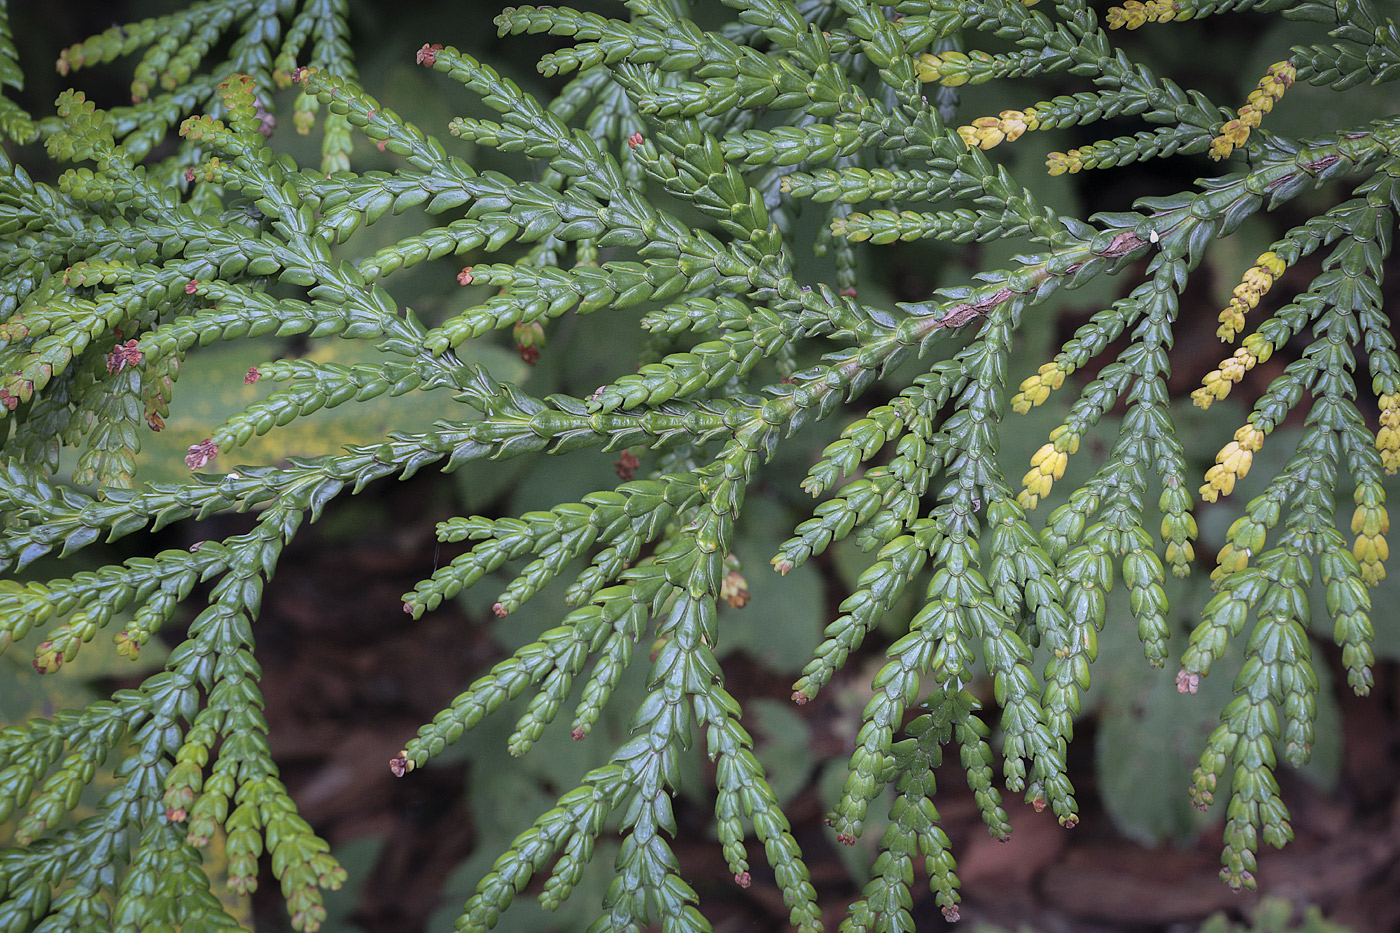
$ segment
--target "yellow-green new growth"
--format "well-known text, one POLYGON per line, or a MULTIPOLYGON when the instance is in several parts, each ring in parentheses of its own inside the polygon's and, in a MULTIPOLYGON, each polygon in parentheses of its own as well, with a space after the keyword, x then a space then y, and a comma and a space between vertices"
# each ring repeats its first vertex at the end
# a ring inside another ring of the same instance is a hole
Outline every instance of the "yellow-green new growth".
POLYGON ((959 136, 969 148, 990 149, 998 145, 1003 141, 1014 141, 1026 132, 1038 129, 1040 124, 1034 107, 1023 110, 1004 110, 996 117, 979 117, 969 125, 959 127, 957 131, 959 136))
POLYGON ((1114 6, 1108 9, 1105 19, 1110 29, 1124 28, 1134 30, 1146 23, 1166 23, 1178 18, 1178 14, 1185 5, 1174 0, 1148 0, 1144 2, 1137 0, 1127 0, 1122 7, 1114 6))
POLYGON ((1218 161, 1227 157, 1235 149, 1241 147, 1247 142, 1252 129, 1259 126, 1264 115, 1271 111, 1275 104, 1293 84, 1298 71, 1292 62, 1287 60, 1271 64, 1265 76, 1248 96, 1247 103, 1238 110, 1236 118, 1225 123, 1211 143, 1209 153, 1211 159, 1218 161))
MULTIPOLYGON (((279 883, 302 933, 327 921, 320 893, 344 878, 275 775, 252 632, 283 549, 335 502, 388 478, 457 470, 472 501, 495 466, 546 501, 522 515, 454 515, 436 529, 459 555, 429 569, 385 615, 463 612, 477 625, 508 615, 517 644, 382 761, 409 781, 455 742, 477 763, 485 717, 510 715, 503 751, 551 759, 518 778, 554 801, 513 821, 456 926, 485 933, 524 891, 602 931, 710 929, 676 855, 695 829, 674 813, 682 776, 713 802, 709 843, 736 885, 764 887, 800 933, 822 930, 820 903, 773 779, 795 762, 765 766, 751 711, 726 689, 729 648, 812 638, 790 673, 797 717, 850 693, 850 675, 876 654, 829 833, 841 845, 886 826, 843 932, 912 930, 917 883, 954 919, 959 878, 934 805, 934 769, 956 753, 990 834, 1010 832, 1004 790, 1071 827, 1079 818, 1067 757, 1092 682, 1104 715, 1139 704, 1141 677, 1119 677, 1110 640, 1136 639, 1152 668, 1180 654, 1180 687, 1205 702, 1215 660, 1245 657, 1191 787, 1200 806, 1229 785, 1222 878, 1236 888, 1253 885, 1258 841, 1281 845, 1291 834, 1274 767, 1306 761, 1327 702, 1310 657, 1325 607, 1353 692, 1373 686, 1375 628, 1392 622, 1368 602, 1388 558, 1385 473, 1400 467, 1400 361, 1380 288, 1400 200, 1400 123, 1369 88, 1400 78, 1393 28, 1366 0, 1308 5, 1297 42, 1233 118, 1183 61, 1111 30, 1239 11, 1277 17, 1286 0, 1134 0, 1113 8, 977 0, 795 2, 744 0, 722 29, 697 25, 685 0, 634 0, 607 15, 521 5, 495 18, 500 34, 554 37, 537 71, 570 79, 546 100, 449 42, 478 42, 478 9, 435 18, 441 36, 376 36, 438 101, 467 95, 468 117, 409 102, 420 122, 380 104, 355 83, 345 0, 212 0, 72 46, 65 69, 136 54, 133 104, 102 111, 71 91, 52 114, 29 123, 0 97, 0 134, 42 133, 48 161, 0 168, 0 567, 36 580, 0 579, 0 646, 19 644, 52 677, 106 635, 131 660, 175 644, 165 665, 102 702, 0 729, 0 814, 21 828, 0 861, 0 915, 31 928, 232 930, 201 866, 201 849, 224 834, 233 890, 279 883), (1199 481, 1197 419, 1174 396, 1189 296, 1235 251, 1221 240, 1302 213, 1243 276, 1219 322, 1224 341, 1252 332, 1193 395, 1204 409, 1257 369, 1253 410, 1199 481), (1000 144, 1036 132, 1141 124, 1046 158, 1050 175, 1251 149, 1173 193, 1078 185, 1025 177, 1000 144), (431 390, 447 409, 428 423, 374 422, 362 443, 316 456, 260 456, 238 446, 255 435, 288 440, 316 412, 371 419, 370 399, 419 415, 431 390), (227 372, 226 392, 266 378, 254 400, 171 443, 161 424, 188 412, 221 349, 255 341, 259 366, 227 372), (1295 79, 1340 93, 1365 116, 1345 130, 1305 112, 1306 139, 1251 133, 1295 79), (822 589, 811 560, 835 547, 858 567, 824 632, 783 617, 791 588, 822 589), (1218 552, 1211 597, 1165 581, 1195 575, 1200 502, 1237 518, 1218 552), (193 550, 150 553, 148 530, 227 512, 251 519, 193 550), (881 286, 885 243, 929 268, 930 293, 896 303, 881 286), (1017 483, 1014 413, 1039 406, 1058 424, 1017 483), (68 808, 106 755, 118 788, 87 821, 68 808), (585 900, 584 866, 607 845, 618 847, 608 893, 585 900), (959 109, 960 87, 1015 79, 1003 102, 959 109), (1313 283, 1266 315, 1262 299, 1286 268, 1313 283), (329 109, 320 158, 294 155, 320 107, 329 109), (771 569, 736 560, 753 541, 780 540, 771 569), (304 85, 277 138, 271 112, 292 80, 304 85), (109 565, 49 579, 84 548, 109 565), (352 127, 372 143, 373 172, 349 158, 352 127), (1094 462, 1066 489, 1067 461, 1087 442, 1094 462), (1292 452, 1262 442, 1284 423, 1301 426, 1292 452), (1242 506, 1228 500, 1251 470, 1264 489, 1242 506), (584 478, 602 478, 558 502, 555 477, 584 478), (510 348, 547 357, 526 381, 510 348), (319 355, 324 345, 364 348, 352 363, 319 355), (1171 645, 1178 619, 1199 620, 1188 646, 1171 645), (148 484, 150 458, 179 473, 148 484), (1337 500, 1354 484, 1350 532, 1337 500), (1368 375, 1380 415, 1357 395, 1368 375), (1119 582, 1130 614, 1109 613, 1119 582)), ((0 85, 15 87, 7 17, 0 2, 0 85)), ((1200 30, 1201 57, 1237 54, 1220 30, 1200 30)))
POLYGON ((1383 466, 1387 474, 1393 474, 1400 470, 1400 393, 1381 394, 1379 399, 1380 415, 1380 426, 1376 435, 1376 447, 1381 456, 1383 466))
POLYGON ((1058 358, 1040 366, 1037 373, 1026 379, 1020 384, 1018 393, 1012 397, 1010 404, 1013 410, 1023 415, 1049 398, 1051 392, 1060 388, 1072 370, 1064 366, 1058 358))
POLYGON ((1260 363, 1268 360, 1274 352, 1273 346, 1259 333, 1254 333, 1245 338, 1244 344, 1230 356, 1221 361, 1218 367, 1203 377, 1202 385, 1192 393, 1193 404, 1205 411, 1212 403, 1226 398, 1235 384, 1239 383, 1250 370, 1260 363))
POLYGON ((1376 586, 1386 575, 1385 562, 1388 558, 1388 544, 1385 536, 1389 530, 1388 512, 1384 505, 1367 496, 1365 486, 1359 486, 1356 495, 1357 506, 1353 514, 1350 529, 1355 536, 1352 553, 1360 565, 1362 578, 1370 586, 1376 586))
POLYGON ((1217 333, 1222 342, 1232 342, 1234 338, 1244 327, 1246 313, 1256 307, 1263 295, 1267 293, 1286 267, 1285 263, 1275 252, 1270 251, 1260 255, 1250 269, 1246 271, 1240 284, 1234 289, 1231 301, 1219 314, 1220 327, 1217 333))
POLYGON ((1049 435, 1050 441, 1037 450, 1030 460, 1032 468, 1023 478, 1023 488, 1016 498, 1022 507, 1029 510, 1034 509, 1041 499, 1048 495, 1053 484, 1064 476, 1069 457, 1079 450, 1079 436, 1071 432, 1067 426, 1062 425, 1054 429, 1049 435))
POLYGON ((1254 455, 1262 446, 1266 432, 1260 431, 1252 424, 1246 424, 1236 431, 1233 440, 1226 444, 1216 456, 1216 463, 1205 474, 1205 484, 1200 487, 1199 494, 1205 502, 1214 502, 1219 495, 1230 495, 1237 480, 1246 476, 1252 464, 1254 455))

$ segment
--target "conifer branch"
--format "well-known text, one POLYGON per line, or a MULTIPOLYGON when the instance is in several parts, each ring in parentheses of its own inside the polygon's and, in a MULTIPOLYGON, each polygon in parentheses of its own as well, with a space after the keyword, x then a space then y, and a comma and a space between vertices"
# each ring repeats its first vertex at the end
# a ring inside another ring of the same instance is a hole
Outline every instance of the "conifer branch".
MULTIPOLYGON (((799 706, 845 687, 854 653, 883 651, 829 824, 844 845, 889 813, 869 882, 849 906, 843 930, 912 929, 916 870, 947 919, 960 913, 955 854, 940 826, 932 771, 954 744, 990 835, 1011 832, 999 784, 1071 827, 1081 818, 1066 761, 1104 640, 1126 624, 1152 669, 1174 657, 1184 705, 1238 642, 1244 663, 1191 781, 1190 801, 1207 808, 1228 774, 1221 878, 1235 889, 1255 887, 1258 840, 1281 847, 1293 834, 1275 770, 1309 762, 1319 728, 1318 619, 1325 611, 1352 691, 1365 695, 1376 681, 1372 589, 1386 574, 1386 477, 1400 467, 1400 363, 1380 290, 1399 204, 1400 122, 1389 116, 1292 139, 1272 116, 1312 86, 1359 96, 1400 76, 1400 32, 1368 0, 1127 2, 1101 16, 1081 0, 904 3, 742 1, 733 23, 704 29, 681 3, 636 0, 619 17, 529 5, 500 12, 498 33, 567 39, 537 63, 541 75, 569 77, 549 100, 441 39, 415 50, 434 87, 467 93, 490 110, 420 127, 359 87, 345 3, 328 0, 214 0, 104 32, 60 53, 61 74, 129 58, 132 104, 103 110, 74 90, 36 119, 0 95, 0 132, 18 143, 43 139, 49 163, 29 169, 0 154, 0 564, 0 648, 31 652, 38 671, 53 675, 104 636, 133 660, 187 611, 194 620, 160 669, 129 691, 0 731, 0 817, 15 820, 14 846, 0 858, 0 928, 235 928, 200 866, 200 849, 224 833, 232 888, 253 890, 266 852, 297 930, 316 931, 345 873, 298 811, 271 756, 252 630, 284 549, 333 503, 384 478, 525 456, 617 452, 618 482, 517 516, 461 514, 438 523, 437 539, 470 547, 413 585, 400 607, 415 620, 486 584, 500 618, 564 593, 551 621, 479 677, 389 759, 397 777, 424 766, 517 698, 508 751, 526 756, 566 717, 573 739, 593 738, 635 664, 647 668, 626 736, 517 833, 464 906, 458 929, 490 930, 531 883, 552 911, 576 892, 601 837, 621 837, 616 875, 602 903, 581 905, 603 930, 709 930, 699 894, 681 875, 674 808, 689 755, 712 761, 717 860, 746 888, 761 849, 796 930, 822 929, 818 894, 721 657, 735 630, 765 623, 737 559, 758 491, 773 483, 817 498, 810 516, 781 531, 772 569, 786 576, 844 541, 868 556, 791 690, 799 706), (1287 204, 1312 215, 1271 236, 1217 316, 1224 353, 1190 399, 1206 410, 1250 379, 1252 407, 1221 448, 1202 449, 1167 386, 1190 286, 1248 221, 1287 204), (1316 35, 1221 101, 1127 52, 1116 29, 1158 28, 1241 9, 1313 23, 1316 35), (243 377, 260 394, 177 455, 194 472, 179 482, 148 483, 151 449, 213 354, 254 339, 274 357, 243 377), (234 466, 235 450, 256 437, 287 438, 316 413, 385 399, 405 412, 430 390, 451 389, 450 413, 322 456, 234 466), (606 360, 601 384, 524 382, 476 351, 505 338, 531 363, 573 327, 608 335, 641 324, 644 359, 606 360), (867 272, 883 249, 1003 242, 1023 248, 964 277, 950 264, 920 301, 888 301, 867 272), (1196 156, 1207 178, 1082 218, 1062 175, 1196 156), (1172 577, 1206 573, 1195 552, 1206 508, 1233 510, 1193 632, 1175 648, 1172 577), (1020 347, 1072 289, 1102 282, 1098 307, 1046 358, 1027 361, 1020 347), (250 531, 154 554, 136 533, 232 510, 257 514, 250 531), (1043 133, 1113 121, 1112 134, 1045 157, 1048 180, 1028 185, 1003 157, 1043 133), (983 115, 959 110, 957 88, 1014 78, 1063 89, 983 115), (291 125, 306 133, 324 110, 317 165, 294 159, 276 134, 276 91, 296 84, 291 125), (1052 430, 1026 464, 1007 456, 1017 418, 1049 404, 1052 430), (35 562, 126 539, 123 560, 63 575, 35 562), (372 350, 352 363, 293 357, 276 337, 372 350), (89 817, 74 809, 101 768, 114 788, 89 817), (355 135, 384 151, 388 170, 358 171, 355 135), (797 443, 820 451, 789 476, 774 467, 797 443), (1121 581, 1131 615, 1111 618, 1110 592, 1121 581), (1268 475, 1246 503, 1230 503, 1252 473, 1268 475), (405 298, 438 286, 440 299, 414 311, 405 298)), ((0 3, 0 87, 23 90, 22 60, 0 3)))

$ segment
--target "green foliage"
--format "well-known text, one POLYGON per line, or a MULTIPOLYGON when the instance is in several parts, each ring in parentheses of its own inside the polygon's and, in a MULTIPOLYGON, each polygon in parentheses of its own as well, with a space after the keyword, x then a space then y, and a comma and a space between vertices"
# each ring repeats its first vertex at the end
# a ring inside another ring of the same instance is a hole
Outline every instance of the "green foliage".
POLYGON ((1347 933, 1349 928, 1326 920, 1316 906, 1307 907, 1298 918, 1298 924, 1294 923, 1294 905, 1280 897, 1264 897, 1252 914, 1249 925, 1232 923, 1221 913, 1212 916, 1201 928, 1201 933, 1283 933, 1290 930, 1302 933, 1347 933))
MULTIPOLYGON (((1223 911, 1213 914, 1199 929, 1199 933, 1291 933, 1349 933, 1350 928, 1326 920, 1316 906, 1307 907, 1298 918, 1299 923, 1294 923, 1294 905, 1283 897, 1264 897, 1253 911, 1247 924, 1232 922, 1223 911)), ((1011 933, 1003 928, 980 923, 976 928, 977 933, 1011 933)), ((1030 928, 1021 927, 1015 933, 1035 933, 1030 928)))
MULTIPOLYGON (((390 764, 403 777, 511 709, 503 744, 517 757, 564 735, 610 741, 493 861, 456 921, 459 930, 491 929, 532 882, 550 910, 579 890, 597 850, 618 852, 594 930, 710 929, 673 850, 673 797, 710 762, 717 851, 740 886, 754 884, 758 849, 799 930, 821 929, 816 897, 774 781, 727 686, 721 655, 784 612, 740 556, 761 483, 822 500, 770 553, 773 569, 792 579, 827 551, 853 583, 792 689, 798 705, 815 700, 867 640, 885 645, 830 824, 842 844, 883 825, 876 860, 842 930, 907 930, 918 868, 946 917, 958 916, 958 878, 936 806, 933 770, 954 748, 992 835, 1010 832, 1001 787, 1072 827, 1080 817, 1065 761, 1103 638, 1133 632, 1150 667, 1166 665, 1175 618, 1166 579, 1197 574, 1198 525, 1231 517, 1170 698, 1214 720, 1190 783, 1191 801, 1207 808, 1228 781, 1222 880, 1253 888, 1258 840, 1282 846, 1293 832, 1274 774, 1279 759, 1301 767, 1316 744, 1320 688, 1308 628, 1325 611, 1353 691, 1373 684, 1372 596, 1387 558, 1384 475, 1400 465, 1400 366, 1379 290, 1400 197, 1400 124, 1358 86, 1400 76, 1400 33, 1365 0, 1153 1, 1097 13, 1081 0, 898 3, 898 17, 869 0, 731 0, 733 22, 702 29, 679 0, 631 0, 619 16, 519 6, 495 18, 502 36, 541 32, 565 41, 538 66, 564 83, 547 102, 467 53, 430 43, 416 52, 443 94, 465 87, 487 111, 416 127, 357 85, 343 1, 217 0, 108 31, 62 53, 61 72, 138 53, 130 105, 103 110, 74 90, 37 122, 0 99, 0 130, 20 142, 38 133, 51 162, 0 160, 1 560, 20 575, 0 582, 0 634, 52 674, 108 636, 131 659, 189 603, 204 603, 160 670, 132 689, 0 731, 0 811, 24 815, 15 845, 0 856, 0 930, 235 928, 200 865, 200 847, 226 832, 229 885, 251 891, 265 852, 298 930, 318 929, 344 872, 298 813, 270 757, 252 636, 262 594, 290 540, 335 500, 380 479, 543 452, 573 462, 617 454, 620 482, 506 517, 465 515, 440 524, 439 540, 471 545, 403 597, 415 618, 486 583, 497 615, 540 620, 523 642, 420 730, 390 764), (1263 211, 1302 213, 1249 268, 1220 317, 1222 341, 1253 328, 1193 395, 1207 409, 1259 366, 1273 375, 1199 484, 1190 415, 1166 391, 1184 293, 1205 260, 1263 211), (1288 24, 1306 43, 1284 48, 1237 110, 1162 74, 1108 30, 1230 12, 1288 24), (268 338, 312 340, 317 351, 252 369, 280 386, 196 436, 183 456, 194 475, 158 482, 151 438, 203 374, 224 372, 215 344, 286 351, 268 338), (545 395, 482 345, 503 331, 532 362, 568 327, 617 339, 637 323, 646 335, 642 363, 545 395), (435 418, 309 457, 291 440, 258 464, 214 473, 250 437, 290 432, 311 413, 389 401, 409 412, 432 390, 435 418), (894 303, 870 273, 883 245, 922 240, 986 244, 982 270, 915 303, 894 303), (51 578, 35 561, 226 510, 256 513, 250 530, 185 551, 168 550, 51 578), (1167 157, 1206 178, 1086 219, 1064 208, 1066 175, 1167 157), (1295 81, 1360 98, 1369 122, 1282 134, 1263 127, 1295 81), (1147 129, 1047 155, 1048 178, 994 161, 1044 133, 1111 120, 1139 120, 1147 129), (1109 297, 1046 362, 1021 355, 1071 288, 1109 297), (318 169, 305 167, 271 133, 278 90, 296 80, 295 127, 326 111, 318 169), (1014 105, 999 78, 1028 78, 1061 94, 989 117, 961 113, 960 96, 1014 105), (1018 486, 1018 415, 1043 405, 1053 427, 1018 486), (405 296, 428 278, 461 286, 447 307, 409 308, 405 296), (110 756, 112 788, 88 816, 69 812, 110 756), (356 133, 387 153, 387 170, 349 171, 356 133), (1090 473, 1063 484, 1070 459, 1092 437, 1105 451, 1090 473), (374 224, 411 211, 419 231, 376 241, 374 224), (1239 672, 1227 690, 1206 679, 1234 648, 1239 672), (1302 279, 1284 302, 1258 307, 1289 269, 1302 279), (1214 503, 1239 485, 1254 496, 1234 512, 1214 503)), ((7 20, 0 16, 0 85, 19 86, 7 20)), ((1152 676, 1117 658, 1102 679, 1152 676)))

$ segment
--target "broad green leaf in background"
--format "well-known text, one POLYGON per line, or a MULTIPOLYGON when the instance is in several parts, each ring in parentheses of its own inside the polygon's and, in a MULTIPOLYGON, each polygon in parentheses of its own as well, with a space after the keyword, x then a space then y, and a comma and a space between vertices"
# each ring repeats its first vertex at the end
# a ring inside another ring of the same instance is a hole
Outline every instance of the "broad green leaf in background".
POLYGON ((757 743, 756 756, 767 771, 771 788, 781 804, 786 806, 797 793, 806 787, 815 758, 811 745, 811 728, 805 718, 799 714, 789 702, 763 698, 749 701, 745 708, 753 720, 753 730, 757 743))
MULTIPOLYGON (((1141 646, 1122 586, 1110 594, 1108 620, 1099 639, 1100 660, 1088 699, 1099 698, 1095 756, 1099 795, 1109 816, 1124 835, 1144 845, 1187 841, 1220 817, 1220 813, 1195 811, 1186 792, 1201 749, 1218 722, 1220 709, 1233 698, 1233 679, 1241 664, 1238 656, 1227 657, 1200 684, 1196 695, 1177 693, 1174 668, 1149 669, 1143 664, 1141 646)), ((1173 579, 1168 583, 1174 619, 1191 618, 1210 594, 1196 577, 1183 583, 1173 579)), ((1179 630, 1173 636, 1174 647, 1184 644, 1186 632, 1179 630)), ((1228 799, 1228 788, 1222 786, 1217 795, 1220 800, 1228 799)))
MULTIPOLYGON (((347 871, 351 878, 365 878, 369 877, 384 847, 385 839, 382 835, 368 835, 352 839, 334 847, 333 852, 338 861, 347 871)), ((325 901, 327 916, 322 929, 336 933, 363 933, 364 927, 351 922, 350 918, 357 906, 356 902, 363 889, 357 885, 346 885, 337 890, 328 892, 325 901)))
MULTIPOLYGON (((1096 771, 1100 796, 1110 817, 1124 835, 1142 844, 1185 843, 1223 817, 1224 801, 1229 798, 1228 775, 1216 792, 1217 806, 1204 813, 1193 808, 1186 792, 1206 739, 1219 723, 1220 710, 1234 698, 1234 680, 1243 660, 1236 653, 1225 657, 1200 684, 1195 695, 1177 692, 1174 667, 1151 671, 1142 665, 1141 647, 1122 587, 1110 594, 1108 622, 1100 638, 1100 670, 1089 697, 1100 697, 1096 752, 1096 771)), ((1316 730, 1311 760, 1300 773, 1324 789, 1335 785, 1341 762, 1340 713, 1333 690, 1333 678, 1325 663, 1314 663, 1319 681, 1316 730)), ((1199 617, 1200 609, 1212 594, 1203 575, 1184 581, 1169 579, 1167 585, 1174 618, 1185 621, 1199 617)), ((1173 636, 1174 645, 1185 644, 1186 631, 1179 629, 1173 636)))
MULTIPOLYGON (((183 460, 189 447, 209 437, 213 429, 251 403, 265 398, 286 384, 265 380, 244 384, 248 369, 284 354, 281 341, 265 340, 228 343, 196 351, 184 362, 164 429, 158 432, 144 431, 136 474, 137 481, 160 482, 188 481, 189 471, 183 460)), ((392 432, 427 431, 436 420, 473 418, 474 410, 456 401, 450 391, 436 390, 392 399, 386 394, 367 401, 347 403, 302 417, 233 451, 225 451, 205 469, 223 472, 240 463, 271 464, 293 456, 312 456, 337 453, 347 446, 374 444, 392 432)), ((330 339, 317 341, 304 359, 348 366, 381 363, 387 358, 361 341, 330 339)), ((497 378, 515 382, 523 377, 526 366, 509 350, 477 344, 459 350, 461 362, 483 364, 497 378)))
MULTIPOLYGON (((575 741, 568 730, 567 711, 579 698, 576 689, 559 721, 548 727, 527 754, 513 759, 507 751, 508 739, 527 704, 525 697, 508 703, 495 715, 485 718, 469 736, 451 750, 468 763, 467 792, 475 836, 473 854, 456 868, 444 886, 443 906, 429 923, 430 933, 446 933, 483 876, 490 872, 497 855, 542 812, 554 806, 559 796, 577 783, 578 776, 606 762, 610 751, 628 736, 630 713, 646 694, 646 667, 635 663, 625 671, 602 715, 584 740, 575 741)), ((511 933, 582 933, 593 920, 591 913, 567 907, 557 913, 546 912, 534 898, 521 897, 512 911, 511 933)), ((502 643, 516 647, 536 638, 550 608, 559 602, 548 589, 497 624, 502 643)), ((605 835, 597 841, 596 852, 568 904, 601 904, 611 879, 610 870, 618 849, 616 841, 605 835)), ((694 753, 682 762, 682 791, 703 792, 694 753)), ((645 642, 636 649, 646 651, 645 642)))
POLYGON ((779 536, 783 530, 792 528, 795 523, 785 507, 770 499, 755 498, 745 506, 745 523, 733 553, 739 558, 751 598, 741 609, 720 608, 720 656, 740 650, 773 671, 796 675, 811 658, 821 639, 822 628, 830 615, 825 608, 824 582, 811 563, 801 565, 785 576, 778 576, 769 563, 785 538, 779 536))
MULTIPOLYGON (((97 681, 137 678, 161 667, 168 651, 159 638, 150 641, 133 661, 119 654, 112 635, 124 630, 131 612, 113 613, 111 621, 80 649, 75 657, 62 665, 62 676, 39 674, 32 665, 34 647, 47 638, 46 633, 65 620, 57 617, 33 629, 26 638, 8 648, 0 658, 0 723, 20 723, 34 717, 49 717, 58 709, 79 709, 104 695, 90 685, 97 681)), ((48 580, 58 575, 56 567, 69 576, 101 567, 94 555, 88 559, 70 558, 60 566, 50 559, 42 559, 14 578, 21 583, 28 579, 48 580)))

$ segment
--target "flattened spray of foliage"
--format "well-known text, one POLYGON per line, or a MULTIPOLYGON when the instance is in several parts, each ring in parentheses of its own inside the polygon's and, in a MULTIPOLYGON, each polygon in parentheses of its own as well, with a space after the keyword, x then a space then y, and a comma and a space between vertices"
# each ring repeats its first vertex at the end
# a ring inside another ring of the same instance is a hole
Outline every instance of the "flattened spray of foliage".
MULTIPOLYGON (((1072 827, 1079 817, 1065 759, 1105 626, 1135 627, 1148 666, 1174 665, 1185 704, 1233 643, 1245 662, 1200 756, 1189 794, 1203 808, 1228 779, 1221 877, 1234 888, 1254 887, 1256 846, 1292 836, 1274 768, 1309 760, 1319 687, 1307 632, 1313 612, 1328 615, 1354 692, 1372 685, 1371 588, 1383 578, 1388 522, 1381 476, 1400 464, 1400 366, 1379 292, 1398 201, 1400 120, 1387 116, 1294 139, 1267 129, 1295 82, 1355 96, 1400 74, 1400 35, 1366 0, 1153 0, 1097 13, 1081 0, 930 0, 885 7, 866 0, 730 0, 732 23, 701 29, 680 0, 631 0, 612 17, 560 8, 508 8, 494 20, 502 34, 547 33, 563 42, 538 65, 563 86, 545 101, 445 43, 416 50, 438 87, 469 91, 496 115, 413 126, 357 84, 344 1, 210 0, 184 12, 111 29, 61 53, 60 72, 137 55, 130 105, 103 110, 73 90, 45 117, 0 99, 0 131, 68 166, 51 185, 0 159, 1 558, 9 568, 229 509, 257 514, 249 532, 51 579, 0 580, 2 634, 52 674, 98 637, 130 657, 195 600, 189 633, 138 688, 0 731, 0 817, 19 816, 12 846, 0 856, 0 930, 234 928, 201 866, 200 847, 224 833, 232 887, 253 889, 264 851, 298 930, 316 930, 344 874, 288 796, 269 751, 252 636, 263 592, 290 540, 331 503, 378 480, 527 454, 618 456, 619 483, 518 517, 444 520, 438 539, 473 545, 407 593, 401 609, 415 618, 506 571, 494 612, 507 617, 556 579, 566 586, 552 626, 480 678, 387 760, 404 780, 512 698, 529 696, 508 746, 521 756, 551 727, 585 739, 630 665, 649 670, 629 735, 504 850, 461 913, 458 930, 491 929, 532 882, 549 909, 567 900, 604 834, 622 841, 595 930, 709 930, 703 904, 678 871, 672 805, 685 755, 713 761, 715 853, 744 887, 760 850, 799 930, 822 928, 808 869, 715 653, 734 629, 765 624, 744 577, 733 544, 758 480, 804 490, 819 502, 771 558, 784 575, 846 538, 869 558, 792 691, 798 705, 815 698, 904 594, 916 603, 874 680, 830 830, 844 844, 861 835, 872 807, 889 813, 877 860, 842 929, 908 931, 916 864, 946 917, 958 916, 958 877, 936 807, 932 767, 955 752, 994 837, 1009 833, 1003 788, 1072 827), (1192 398, 1207 409, 1289 342, 1301 347, 1202 475, 1166 385, 1183 292, 1210 249, 1256 214, 1302 199, 1318 207, 1247 266, 1219 322, 1224 357, 1192 398), (1239 11, 1305 22, 1314 43, 1282 49, 1245 101, 1216 101, 1132 58, 1114 31, 1239 11), (276 358, 245 377, 277 385, 189 446, 181 482, 146 482, 142 457, 214 344, 273 336, 358 344, 358 362, 276 358), (1191 155, 1214 173, 1179 192, 1083 219, 1051 207, 998 160, 1040 133, 1115 119, 1143 128, 1047 156, 1050 177, 1191 155), (534 359, 565 320, 575 328, 644 327, 652 355, 588 392, 537 397, 474 354, 499 331, 534 359), (240 446, 320 411, 386 397, 408 412, 431 389, 455 399, 438 422, 322 454, 237 466, 240 446), (1016 241, 1024 252, 913 304, 861 300, 857 270, 887 243, 1016 241), (1013 341, 1065 291, 1112 277, 1123 287, 1038 368, 1013 372, 1013 341), (1213 571, 1197 565, 1195 509, 1230 494, 1287 418, 1303 426, 1258 495, 1238 507, 1213 571), (1209 574, 1214 591, 1185 647, 1169 645, 1168 575, 1209 574), (1065 393, 1064 418, 1027 464, 1002 453, 1019 416, 1065 393), (322 158, 313 168, 280 151, 271 107, 291 87, 296 129, 321 121, 322 158), (439 316, 415 313, 395 292, 410 271, 458 281, 456 306, 439 316), (423 231, 371 250, 357 246, 373 223, 413 208, 430 218, 423 231), (776 455, 835 424, 804 479, 765 471, 776 455), (964 112, 958 88, 1008 79, 997 116, 964 112), (1301 290, 1260 305, 1282 274, 1316 252, 1316 275, 1301 290), (1108 451, 1076 484, 1064 479, 1070 460, 1091 436, 1108 451), (100 768, 115 779, 91 817, 69 814, 100 768), (356 139, 394 156, 392 171, 352 171, 356 139), (517 172, 481 170, 472 153, 515 153, 517 172), (815 266, 797 215, 822 215, 815 266), (1077 90, 1035 102, 1019 96, 1037 81, 1077 90), (1114 579, 1126 588, 1131 617, 1108 612, 1114 579)), ((0 21, 0 84, 23 82, 6 18, 0 21)))

